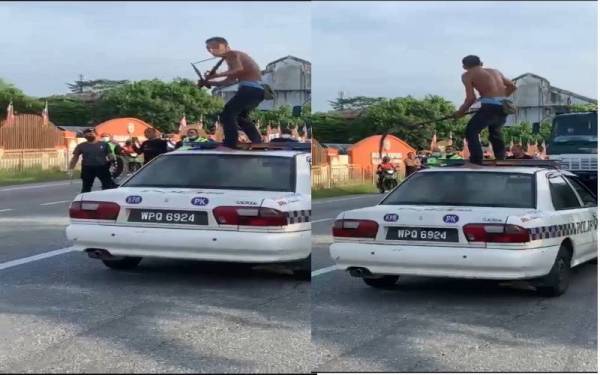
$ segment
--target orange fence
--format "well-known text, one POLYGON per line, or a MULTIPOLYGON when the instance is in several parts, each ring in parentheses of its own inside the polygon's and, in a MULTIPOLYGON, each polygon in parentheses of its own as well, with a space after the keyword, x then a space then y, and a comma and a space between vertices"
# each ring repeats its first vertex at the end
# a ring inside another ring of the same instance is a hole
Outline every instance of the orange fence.
POLYGON ((44 126, 42 116, 31 114, 16 115, 13 122, 9 123, 3 120, 0 124, 0 148, 7 150, 18 150, 47 149, 57 147, 61 147, 65 145, 65 140, 64 133, 50 122, 44 126))

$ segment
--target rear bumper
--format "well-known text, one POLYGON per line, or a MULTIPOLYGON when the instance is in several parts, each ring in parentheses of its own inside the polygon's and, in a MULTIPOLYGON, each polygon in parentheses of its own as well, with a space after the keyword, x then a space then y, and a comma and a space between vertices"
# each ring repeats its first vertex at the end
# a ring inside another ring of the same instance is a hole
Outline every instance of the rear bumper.
POLYGON ((509 280, 534 278, 548 274, 554 262, 559 248, 550 247, 524 250, 507 250, 480 248, 457 248, 393 245, 381 245, 339 242, 330 245, 330 254, 338 269, 345 270, 351 267, 364 267, 374 274, 405 275, 437 277, 509 280))
POLYGON ((97 249, 104 249, 116 256, 131 256, 240 262, 261 263, 284 262, 304 259, 310 255, 311 247, 310 231, 282 233, 267 233, 156 228, 123 227, 110 225, 84 224, 77 223, 69 225, 66 230, 67 238, 74 242, 74 249, 82 251, 92 248, 97 249))

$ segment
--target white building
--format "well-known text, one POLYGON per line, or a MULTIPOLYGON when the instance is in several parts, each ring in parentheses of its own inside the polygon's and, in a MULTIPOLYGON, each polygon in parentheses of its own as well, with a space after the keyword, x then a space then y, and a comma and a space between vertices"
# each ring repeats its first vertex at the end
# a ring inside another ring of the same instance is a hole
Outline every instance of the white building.
MULTIPOLYGON (((274 93, 274 100, 264 100, 258 108, 260 110, 269 110, 286 105, 291 107, 298 106, 303 106, 310 103, 311 97, 311 63, 305 60, 292 56, 286 56, 268 64, 262 74, 262 81, 270 85, 274 93)), ((236 84, 222 88, 216 88, 212 91, 214 96, 218 96, 227 101, 234 95, 238 88, 236 84)))
POLYGON ((558 112, 565 112, 569 105, 597 103, 597 100, 580 95, 570 91, 551 86, 548 80, 540 76, 530 73, 525 73, 513 79, 517 87, 517 91, 510 97, 517 109, 516 114, 508 116, 506 124, 509 125, 525 122, 533 123, 548 120, 558 112))

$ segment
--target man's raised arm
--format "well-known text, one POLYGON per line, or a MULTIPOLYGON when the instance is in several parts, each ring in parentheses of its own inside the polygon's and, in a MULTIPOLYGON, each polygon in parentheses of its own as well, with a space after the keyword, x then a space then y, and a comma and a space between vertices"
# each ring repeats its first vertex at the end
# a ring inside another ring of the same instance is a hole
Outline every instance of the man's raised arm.
POLYGON ((504 84, 506 88, 505 95, 508 96, 509 96, 517 90, 517 87, 512 80, 507 79, 504 75, 502 75, 502 79, 504 84))

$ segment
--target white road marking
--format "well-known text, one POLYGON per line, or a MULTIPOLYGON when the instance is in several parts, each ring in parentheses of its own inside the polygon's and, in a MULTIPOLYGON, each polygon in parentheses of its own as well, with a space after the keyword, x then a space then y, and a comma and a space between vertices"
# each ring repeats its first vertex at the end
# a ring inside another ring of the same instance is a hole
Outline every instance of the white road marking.
POLYGON ((17 190, 21 190, 36 189, 50 187, 58 186, 62 186, 71 184, 71 181, 65 181, 63 182, 58 182, 42 184, 30 185, 16 186, 12 187, 2 188, 1 187, 0 192, 17 190))
POLYGON ((336 266, 334 265, 335 266, 331 266, 319 269, 311 272, 311 277, 314 277, 327 273, 337 270, 336 266))
POLYGON ((0 212, 5 212, 12 211, 15 209, 0 209, 0 212))
POLYGON ((320 219, 311 221, 311 223, 316 223, 328 221, 334 220, 336 218, 323 218, 325 219, 320 219))
POLYGON ((312 206, 322 204, 333 203, 342 201, 351 200, 362 199, 375 196, 375 194, 371 194, 367 195, 362 195, 353 197, 349 197, 336 199, 316 200, 312 200, 312 206))
POLYGON ((42 203, 39 205, 43 206, 46 206, 65 203, 72 202, 69 200, 62 200, 64 201, 60 201, 50 202, 42 203))
POLYGON ((2 263, 0 263, 0 270, 4 270, 10 268, 25 264, 52 257, 63 254, 75 251, 75 249, 71 247, 66 247, 68 248, 64 248, 47 252, 24 258, 14 260, 2 263))

